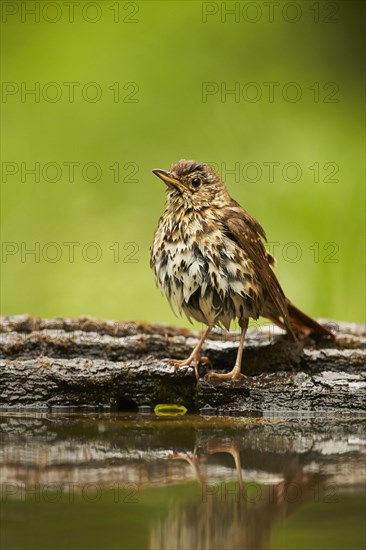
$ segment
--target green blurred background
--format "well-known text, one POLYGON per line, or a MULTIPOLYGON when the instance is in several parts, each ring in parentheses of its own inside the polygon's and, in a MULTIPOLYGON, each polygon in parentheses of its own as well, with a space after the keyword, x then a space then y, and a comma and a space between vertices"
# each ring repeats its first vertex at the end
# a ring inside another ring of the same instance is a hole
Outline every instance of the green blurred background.
POLYGON ((199 2, 106 2, 78 3, 72 18, 64 2, 59 2, 59 10, 42 2, 26 2, 26 8, 40 9, 39 21, 17 2, 2 2, 2 164, 2 314, 26 313, 43 316, 73 316, 87 314, 103 318, 189 324, 185 319, 176 319, 155 285, 149 266, 149 247, 166 199, 162 183, 150 173, 152 168, 165 168, 182 158, 217 163, 222 171, 240 167, 240 178, 230 173, 225 178, 232 195, 264 225, 270 242, 279 243, 274 250, 278 261, 277 273, 287 296, 311 315, 363 322, 364 312, 364 197, 363 182, 364 128, 363 23, 362 2, 296 2, 297 9, 283 1, 275 8, 272 22, 267 3, 199 2), (40 163, 39 182, 21 166, 31 168, 40 163), (222 94, 238 85, 243 93, 238 97, 222 94), (273 182, 267 173, 269 162, 277 163, 273 182), (203 98, 202 91, 209 81, 215 93, 203 98), (39 86, 39 97, 24 94, 25 89, 39 86), (73 182, 69 175, 67 163, 77 163, 73 182), (237 4, 241 10, 235 16, 224 13, 237 4), (270 99, 267 82, 275 82, 274 97, 270 99), (69 98, 70 82, 75 82, 73 103, 69 98), (301 175, 296 179, 294 166, 286 163, 297 163, 301 175), (291 101, 295 93, 302 93, 298 101, 291 101), (36 254, 25 254, 25 249, 36 249, 36 254), (254 95, 261 92, 263 97, 253 102, 254 95), (93 102, 96 90, 102 96, 93 102), (74 259, 68 254, 74 245, 74 259))

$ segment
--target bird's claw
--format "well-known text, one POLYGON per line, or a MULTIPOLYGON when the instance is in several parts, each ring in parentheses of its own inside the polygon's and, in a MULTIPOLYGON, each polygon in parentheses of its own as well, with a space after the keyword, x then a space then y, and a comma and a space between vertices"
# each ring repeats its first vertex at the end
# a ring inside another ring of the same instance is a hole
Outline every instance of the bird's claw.
POLYGON ((193 368, 195 372, 195 376, 197 381, 199 380, 199 376, 198 367, 199 363, 204 363, 210 365, 208 366, 212 366, 211 360, 207 357, 198 355, 196 356, 191 356, 188 358, 184 360, 173 360, 175 359, 170 360, 170 364, 172 364, 175 368, 176 369, 180 367, 187 366, 193 366, 193 368))
POLYGON ((200 363, 209 364, 207 365, 212 366, 211 360, 207 357, 203 356, 194 356, 188 358, 184 360, 180 360, 172 359, 169 361, 172 365, 176 367, 176 368, 184 366, 188 366, 192 365, 196 366, 200 363))
POLYGON ((241 380, 245 378, 245 376, 238 370, 233 369, 233 370, 227 373, 221 373, 211 372, 207 373, 205 377, 206 379, 211 378, 222 380, 233 380, 231 381, 241 380))

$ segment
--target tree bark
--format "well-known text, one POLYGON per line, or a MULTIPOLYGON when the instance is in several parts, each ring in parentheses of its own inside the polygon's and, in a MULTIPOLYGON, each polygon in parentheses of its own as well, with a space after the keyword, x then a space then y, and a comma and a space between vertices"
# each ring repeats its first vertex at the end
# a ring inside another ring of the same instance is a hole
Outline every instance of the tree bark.
MULTIPOLYGON (((169 326, 129 322, 102 321, 86 317, 71 319, 42 319, 23 316, 1 317, 0 376, 0 408, 27 408, 58 410, 64 407, 99 407, 117 410, 136 410, 140 407, 167 403, 184 404, 190 412, 209 414, 260 414, 309 411, 365 412, 366 378, 365 355, 365 327, 356 324, 323 320, 335 333, 336 339, 306 340, 299 347, 273 327, 248 331, 242 369, 246 377, 234 382, 204 379, 207 367, 200 367, 201 379, 197 382, 192 367, 182 367, 176 370, 168 363, 171 358, 185 358, 197 342, 200 334, 169 326)), ((215 371, 231 369, 235 360, 238 342, 238 332, 227 333, 217 330, 208 338, 202 352, 210 358, 215 371)))

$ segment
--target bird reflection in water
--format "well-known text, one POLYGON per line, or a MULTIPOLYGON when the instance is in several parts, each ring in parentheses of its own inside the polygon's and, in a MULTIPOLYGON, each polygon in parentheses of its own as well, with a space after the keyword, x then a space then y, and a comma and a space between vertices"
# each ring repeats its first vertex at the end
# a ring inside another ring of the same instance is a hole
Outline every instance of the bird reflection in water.
POLYGON ((150 539, 150 550, 196 549, 205 550, 234 550, 238 549, 249 550, 261 550, 270 547, 271 534, 274 528, 313 497, 329 476, 313 473, 304 473, 298 456, 287 457, 285 473, 282 480, 265 484, 251 480, 247 484, 244 480, 242 463, 245 459, 245 452, 238 452, 243 444, 234 437, 209 443, 203 452, 198 452, 198 446, 190 453, 175 453, 172 458, 189 462, 202 489, 200 501, 192 500, 185 504, 179 503, 173 504, 167 516, 152 528, 150 539), (220 454, 218 465, 223 463, 224 454, 231 456, 235 466, 235 482, 232 475, 215 477, 215 482, 211 483, 203 471, 211 456, 220 454))

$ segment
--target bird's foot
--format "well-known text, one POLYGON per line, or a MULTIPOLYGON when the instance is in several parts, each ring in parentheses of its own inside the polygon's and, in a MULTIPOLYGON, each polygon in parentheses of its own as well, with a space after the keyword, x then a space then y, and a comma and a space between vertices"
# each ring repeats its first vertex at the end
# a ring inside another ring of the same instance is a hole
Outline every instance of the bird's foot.
POLYGON ((199 354, 191 354, 187 359, 183 360, 176 360, 174 359, 170 360, 170 364, 171 364, 176 368, 182 367, 185 366, 193 366, 197 381, 199 378, 198 367, 199 363, 204 363, 210 365, 208 366, 212 366, 212 364, 209 358, 204 356, 200 356, 199 354))
POLYGON ((208 357, 197 355, 192 355, 187 358, 188 359, 182 360, 176 360, 174 359, 170 360, 170 363, 177 368, 180 367, 185 366, 189 366, 193 364, 205 363, 210 365, 211 366, 212 365, 210 360, 208 357))
POLYGON ((221 373, 211 372, 207 373, 206 377, 204 378, 211 378, 223 380, 236 380, 243 379, 246 377, 240 372, 240 368, 234 367, 231 372, 225 373, 221 373))

